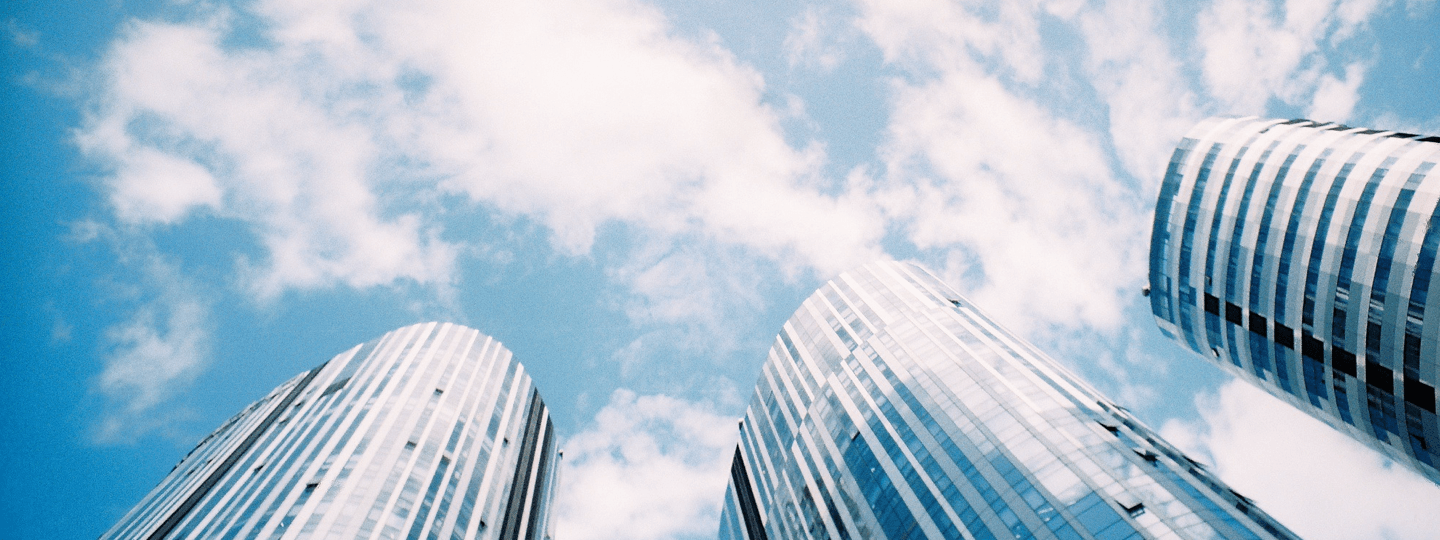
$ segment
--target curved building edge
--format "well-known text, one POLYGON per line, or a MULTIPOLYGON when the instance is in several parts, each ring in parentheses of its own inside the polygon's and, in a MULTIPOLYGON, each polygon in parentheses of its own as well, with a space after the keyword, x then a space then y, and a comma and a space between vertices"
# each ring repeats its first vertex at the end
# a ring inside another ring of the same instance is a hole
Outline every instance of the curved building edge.
POLYGON ((290 379, 231 418, 197 444, 154 489, 100 539, 140 539, 223 538, 227 539, 382 538, 549 540, 553 534, 550 514, 560 456, 549 412, 526 370, 501 343, 475 330, 450 323, 429 322, 403 327, 341 353, 326 363, 290 379))
POLYGON ((1195 538, 1294 539, 1293 534, 1064 367, 993 321, 968 300, 916 265, 879 261, 834 277, 807 299, 777 335, 741 427, 719 528, 721 540, 932 538, 983 540, 1010 538, 1093 540, 1195 538))

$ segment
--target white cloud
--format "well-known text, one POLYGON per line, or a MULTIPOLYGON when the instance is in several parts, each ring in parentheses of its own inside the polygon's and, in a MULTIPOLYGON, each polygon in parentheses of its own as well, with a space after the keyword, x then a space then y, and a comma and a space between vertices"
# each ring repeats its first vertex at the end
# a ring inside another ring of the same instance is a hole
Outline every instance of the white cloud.
POLYGON ((1421 134, 1431 134, 1440 133, 1440 114, 1427 119, 1417 118, 1403 118, 1391 112, 1384 112, 1376 116, 1370 127, 1380 129, 1421 134))
POLYGON ((798 148, 787 143, 776 112, 763 102, 764 81, 717 44, 676 37, 662 14, 642 3, 545 1, 508 4, 433 1, 402 4, 358 2, 316 4, 275 0, 255 6, 260 38, 245 46, 229 24, 240 16, 226 11, 182 23, 133 22, 107 56, 92 112, 76 139, 91 156, 113 168, 108 183, 117 215, 128 222, 182 222, 196 206, 248 224, 260 239, 265 257, 245 262, 251 286, 264 299, 286 291, 342 285, 361 288, 405 280, 442 286, 453 280, 457 244, 441 239, 440 195, 461 192, 478 204, 470 209, 531 217, 549 228, 554 245, 568 255, 588 254, 598 226, 612 222, 635 223, 637 234, 669 238, 693 236, 754 249, 759 256, 832 273, 876 256, 884 225, 872 204, 821 177, 821 146, 798 148))
POLYGON ((1035 103, 1012 94, 993 78, 956 70, 936 82, 897 88, 887 158, 887 213, 901 223, 909 222, 908 237, 920 248, 951 252, 945 277, 966 285, 973 297, 1002 319, 1022 329, 1036 323, 1075 324, 1112 328, 1119 324, 1123 291, 1139 278, 1145 215, 1142 200, 1114 179, 1096 137, 1069 121, 1056 118, 1035 103))
POLYGON ((194 207, 219 207, 221 192, 208 171, 191 161, 148 148, 142 148, 127 154, 114 179, 111 201, 121 219, 132 223, 151 221, 170 223, 178 220, 194 207))
MULTIPOLYGON (((1293 105, 1300 105, 1323 84, 1322 77, 1339 45, 1352 38, 1379 6, 1379 1, 1369 0, 1312 2, 1300 0, 1287 1, 1279 10, 1269 3, 1258 3, 1241 0, 1219 0, 1204 11, 1198 21, 1198 39, 1203 49, 1203 74, 1210 93, 1218 100, 1223 111, 1233 114, 1264 114, 1266 103, 1272 97, 1293 105)), ((1352 75, 1347 67, 1347 80, 1357 80, 1366 68, 1365 64, 1351 63, 1351 67, 1360 66, 1361 71, 1352 75)))
POLYGON ((1348 39, 1367 25, 1370 18, 1382 4, 1382 0, 1341 0, 1336 9, 1336 16, 1338 20, 1338 26, 1331 38, 1332 42, 1340 42, 1348 39))
POLYGON ((1358 100, 1358 89, 1364 78, 1365 66, 1358 63, 1352 63, 1346 67, 1344 80, 1338 79, 1328 73, 1321 76, 1308 113, 1309 117, 1326 121, 1343 122, 1349 119, 1358 100))
MULTIPOLYGON (((887 61, 923 71, 948 69, 970 63, 972 55, 993 62, 996 71, 1029 84, 1038 83, 1044 75, 1045 59, 1039 28, 1040 15, 1047 12, 1046 6, 1030 1, 963 4, 946 0, 862 1, 860 26, 882 50, 887 61)), ((1057 16, 1064 16, 1074 9, 1061 2, 1054 2, 1048 11, 1057 16)))
MULTIPOLYGON (((947 2, 868 2, 859 25, 903 74, 892 81, 890 123, 882 155, 885 167, 875 192, 888 217, 927 258, 943 260, 942 275, 968 291, 1000 319, 1024 332, 1046 325, 1116 329, 1122 318, 1123 294, 1138 281, 1150 195, 1120 180, 1111 163, 1108 137, 1071 117, 1090 115, 1081 104, 1063 112, 1054 108, 1075 98, 1043 99, 1051 91, 1066 95, 1078 85, 1068 67, 1044 52, 1039 24, 1042 18, 1089 21, 1093 32, 1128 36, 1122 44, 1106 43, 1092 69, 1104 73, 1104 89, 1115 103, 1158 90, 1183 100, 1185 93, 1161 73, 1147 78, 1146 69, 1175 69, 1164 53, 1135 53, 1154 23, 1141 14, 1138 20, 1100 29, 1093 16, 1081 20, 1079 3, 1005 3, 966 7, 947 2)), ((1121 157, 1138 169, 1154 162, 1166 143, 1144 136, 1184 129, 1171 122, 1153 121, 1155 110, 1124 104, 1112 108, 1112 129, 1143 131, 1120 142, 1121 157)), ((1112 8, 1123 13, 1133 5, 1112 8)), ((1177 107, 1156 106, 1165 113, 1177 107)))
POLYGON ((639 396, 623 388, 612 394, 609 404, 597 414, 594 424, 563 442, 565 454, 560 475, 556 537, 587 539, 611 539, 712 538, 716 531, 731 458, 738 436, 735 418, 715 413, 709 405, 661 395, 639 396))
POLYGON ((139 262, 148 289, 153 292, 153 297, 142 303, 123 321, 105 329, 105 339, 109 349, 104 358, 104 367, 96 382, 97 389, 107 400, 109 405, 94 431, 95 440, 104 443, 132 442, 151 430, 166 428, 175 413, 159 407, 196 376, 209 358, 208 306, 191 290, 187 281, 172 264, 152 253, 139 262))
POLYGON ((454 251, 414 214, 389 211, 376 201, 369 172, 379 165, 380 143, 358 123, 344 102, 327 102, 320 82, 345 75, 334 69, 298 65, 306 51, 227 50, 223 16, 190 24, 132 23, 102 63, 103 89, 77 138, 83 150, 115 171, 109 179, 114 207, 121 220, 178 222, 192 206, 209 206, 218 216, 247 222, 261 239, 267 259, 249 262, 251 287, 264 299, 290 288, 312 288, 340 283, 362 288, 407 279, 422 283, 443 283, 449 279, 454 251))
POLYGON ((713 246, 680 245, 670 246, 668 251, 643 253, 631 259, 626 266, 613 270, 611 278, 627 286, 626 313, 632 321, 642 324, 673 324, 692 323, 710 327, 722 326, 726 315, 735 311, 750 312, 761 310, 765 303, 759 291, 761 279, 757 262, 737 253, 728 254, 713 246))
POLYGON ((1084 12, 1079 20, 1089 54, 1088 70, 1093 84, 1108 105, 1109 133, 1118 154, 1131 176, 1141 181, 1142 193, 1155 193, 1174 145, 1201 116, 1194 103, 1196 99, 1182 73, 1183 65, 1174 57, 1169 45, 1172 41, 1160 25, 1164 4, 1151 0, 1111 0, 1098 9, 1084 12))
POLYGON ((1170 359, 1146 350, 1143 346, 1146 332, 1154 330, 1132 326, 1121 332, 1109 334, 1083 330, 1039 332, 1032 342, 1051 353, 1054 358, 1076 373, 1087 375, 1088 382, 1099 387, 1104 395, 1131 409, 1144 410, 1154 406, 1162 400, 1161 385, 1170 368, 1170 359))
MULTIPOLYGON (((730 374, 739 353, 744 366, 758 354, 763 356, 764 336, 774 336, 779 319, 769 321, 759 315, 778 307, 787 313, 796 306, 776 304, 772 295, 799 280, 830 275, 802 275, 744 249, 698 240, 680 241, 670 244, 654 244, 637 249, 624 261, 616 261, 606 274, 613 287, 607 294, 609 300, 627 316, 638 336, 611 354, 610 359, 619 365, 620 375, 631 387, 644 392, 688 392, 698 388, 714 389, 716 381, 711 375, 717 368, 730 374)), ((741 369, 747 376, 754 376, 750 369, 741 369)))
POLYGON ((32 48, 39 44, 40 38, 39 32, 22 26, 16 19, 12 18, 5 22, 5 30, 12 43, 22 48, 32 48))
POLYGON ((1440 487, 1243 381, 1233 380, 1214 393, 1196 398, 1202 419, 1197 425, 1173 420, 1164 424, 1162 436, 1196 456, 1208 456, 1221 479, 1302 537, 1310 540, 1370 538, 1426 540, 1440 530, 1440 487))
POLYGON ((590 248, 596 227, 608 221, 631 222, 663 237, 695 233, 723 242, 754 247, 766 255, 837 271, 851 263, 855 252, 870 250, 881 233, 878 217, 863 204, 820 194, 826 183, 816 176, 822 157, 818 150, 793 148, 786 143, 776 112, 762 103, 763 80, 718 45, 689 41, 673 36, 662 15, 641 4, 629 2, 573 3, 550 1, 499 8, 434 5, 435 13, 397 13, 387 19, 387 45, 434 80, 420 103, 411 150, 428 158, 446 179, 443 185, 510 212, 536 216, 554 232, 556 244, 567 253, 584 253, 590 248), (475 51, 506 51, 510 54, 479 54, 475 51))

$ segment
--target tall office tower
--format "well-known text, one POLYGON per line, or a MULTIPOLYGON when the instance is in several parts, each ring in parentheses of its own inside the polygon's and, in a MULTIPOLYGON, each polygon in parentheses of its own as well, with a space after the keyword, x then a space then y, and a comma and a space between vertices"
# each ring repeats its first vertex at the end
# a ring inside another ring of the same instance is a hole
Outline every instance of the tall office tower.
POLYGON ((405 327, 339 354, 328 362, 291 379, 223 424, 182 459, 162 482, 101 539, 367 539, 372 538, 533 540, 550 538, 548 518, 558 459, 549 413, 525 370, 499 342, 474 330, 450 324, 426 323, 405 327))
POLYGON ((1174 152, 1157 203, 1150 257, 1150 301, 1161 330, 1229 371, 1440 483, 1440 428, 1437 424, 1435 388, 1440 379, 1440 309, 1427 311, 1427 301, 1437 280, 1436 249, 1440 242, 1440 138, 1295 120, 1210 118, 1193 128, 1174 152))
POLYGON ((1008 539, 1092 540, 1238 538, 1254 540, 1295 536, 1047 356, 990 320, 976 307, 917 266, 883 261, 838 276, 806 300, 775 340, 754 397, 740 426, 740 443, 734 456, 719 535, 722 540, 811 539, 897 540, 917 538, 981 540, 1008 539))

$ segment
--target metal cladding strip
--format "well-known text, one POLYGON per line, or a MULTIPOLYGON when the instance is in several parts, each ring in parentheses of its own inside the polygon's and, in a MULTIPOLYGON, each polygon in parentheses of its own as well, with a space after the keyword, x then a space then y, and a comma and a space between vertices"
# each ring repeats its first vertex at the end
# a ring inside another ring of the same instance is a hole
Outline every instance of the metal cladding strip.
POLYGON ((499 540, 518 540, 520 531, 521 523, 525 508, 524 502, 526 498, 531 476, 530 471, 543 413, 543 405, 537 389, 532 391, 526 425, 509 499, 506 506, 504 522, 499 536, 499 540))
POLYGON ((205 480, 202 484, 187 497, 146 540, 162 540, 169 534, 250 449, 268 429, 289 407, 298 396, 327 364, 323 364, 307 372, 305 376, 246 438, 205 480))
POLYGON ((750 540, 769 540, 759 517, 759 511, 753 496, 752 489, 739 447, 737 447, 732 461, 731 478, 736 487, 735 494, 740 503, 742 518, 750 540))
POLYGON ((549 458, 553 445, 553 429, 547 414, 543 429, 545 433, 540 452, 540 462, 535 471, 536 484, 533 490, 534 494, 531 500, 528 522, 525 538, 529 540, 534 540, 537 533, 541 511, 541 505, 545 503, 545 498, 548 476, 549 458))

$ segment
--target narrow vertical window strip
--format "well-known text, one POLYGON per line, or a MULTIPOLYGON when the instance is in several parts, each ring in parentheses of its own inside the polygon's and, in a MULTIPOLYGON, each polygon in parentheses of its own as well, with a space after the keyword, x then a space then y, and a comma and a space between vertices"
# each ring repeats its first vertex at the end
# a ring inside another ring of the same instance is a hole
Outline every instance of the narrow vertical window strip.
POLYGON ((526 424, 520 447, 520 460, 516 467, 515 474, 511 484, 509 500, 505 507, 505 515, 499 537, 500 540, 518 540, 524 526, 522 520, 527 509, 526 502, 531 494, 532 468, 543 425, 545 409, 537 391, 532 390, 529 399, 531 404, 526 415, 526 424))
POLYGON ((445 479, 450 463, 450 458, 442 456, 438 466, 429 483, 420 505, 417 509, 412 525, 407 535, 408 540, 418 540, 423 531, 437 492, 445 479))
POLYGON ((1435 164, 1434 162, 1424 162, 1410 175, 1397 196, 1388 218, 1377 258, 1371 289, 1371 298, 1368 317, 1369 329, 1378 330, 1374 332, 1367 331, 1366 342, 1366 353, 1373 357, 1379 356, 1382 333, 1386 299, 1390 288, 1390 277, 1400 233, 1410 214, 1409 205, 1420 182, 1435 164))
POLYGON ((1265 311, 1261 305, 1261 287, 1267 261, 1271 256, 1267 247, 1277 203, 1286 183, 1290 169, 1300 154, 1305 150, 1310 139, 1324 131, 1312 130, 1311 134, 1295 147, 1283 162, 1271 184, 1258 228, 1252 263, 1250 269, 1249 306, 1252 311, 1259 312, 1265 311))
POLYGON ((1270 125, 1248 137, 1231 161, 1223 178, 1212 217, 1207 244, 1204 275, 1205 279, 1204 286, 1207 293, 1214 294, 1214 271, 1221 227, 1226 220, 1225 208, 1235 173, 1254 141, 1262 134, 1269 130, 1270 125))
POLYGON ((1150 273, 1152 311, 1161 318, 1172 323, 1176 322, 1172 308, 1170 295, 1169 256, 1170 239, 1169 224, 1171 208, 1175 194, 1178 192, 1182 178, 1181 172, 1189 152, 1196 142, 1195 138, 1185 137, 1177 147, 1170 160, 1160 191, 1152 234, 1150 273))
POLYGON ((1431 280, 1436 271, 1436 252, 1440 245, 1440 203, 1438 201, 1431 214, 1414 271, 1406 321, 1404 351, 1403 358, 1405 376, 1411 378, 1419 378, 1420 355, 1422 348, 1422 337, 1431 280))
POLYGON ((736 451, 732 460, 731 475, 731 481, 736 488, 735 495, 739 503, 743 523, 746 530, 746 535, 749 540, 768 540, 758 507, 755 502, 753 491, 740 449, 737 447, 736 451))
POLYGON ((539 448, 539 461, 534 470, 534 485, 529 505, 529 513, 525 536, 525 540, 534 540, 546 523, 542 518, 548 503, 552 478, 551 469, 553 465, 551 459, 555 452, 553 439, 554 435, 553 426, 547 412, 543 427, 544 432, 543 441, 539 448))
POLYGON ((1314 180, 1334 148, 1326 148, 1314 162, 1304 176, 1301 184, 1297 191, 1283 238, 1277 267, 1273 319, 1276 323, 1285 324, 1287 312, 1286 307, 1288 294, 1291 263, 1299 230, 1302 225, 1302 218, 1314 180))
POLYGON ((1331 334, 1332 345, 1339 347, 1346 347, 1347 337, 1346 327, 1354 264, 1364 227, 1375 192, 1404 147, 1394 150, 1371 175, 1360 196, 1349 224, 1341 257, 1341 264, 1337 274, 1335 294, 1332 305, 1333 311, 1331 334))
POLYGON ((1235 226, 1232 230, 1227 259, 1225 298, 1227 302, 1238 303, 1238 290, 1242 282, 1239 274, 1242 249, 1241 241, 1246 228, 1245 224, 1249 222, 1249 209, 1254 190, 1265 165, 1274 150, 1285 138, 1283 134, 1277 134, 1275 138, 1262 153, 1253 166, 1249 175, 1239 203, 1235 217, 1235 226))
MULTIPOLYGON (((850 540, 850 535, 842 516, 834 502, 830 487, 825 481, 826 477, 821 474, 813 458, 812 454, 824 455, 823 450, 819 452, 811 452, 809 443, 804 449, 799 453, 817 489, 826 508, 826 514, 841 540, 850 540)), ((812 429, 806 438, 807 442, 812 441, 814 436, 819 434, 818 430, 812 429)), ((819 423, 809 422, 812 428, 816 427, 819 423)), ((819 444, 823 446, 824 442, 820 440, 819 444)))
MULTIPOLYGON (((516 384, 515 378, 519 375, 519 363, 507 360, 506 372, 501 381, 490 421, 487 426, 484 436, 480 441, 482 452, 488 452, 489 459, 477 458, 469 484, 465 490, 460 509, 456 517, 456 524, 452 531, 452 540, 463 538, 469 534, 471 522, 476 512, 475 505, 479 498, 479 494, 488 470, 488 462, 494 459, 499 452, 489 451, 494 447, 496 439, 500 437, 499 430, 501 425, 505 423, 508 414, 513 416, 510 397, 512 389, 516 384)), ((496 487, 501 483, 491 481, 496 487)))
MULTIPOLYGON (((486 367, 477 374, 484 383, 478 389, 474 409, 461 419, 465 427, 463 441, 458 448, 458 461, 437 512, 443 516, 449 516, 452 498, 458 497, 460 502, 455 512, 451 534, 464 533, 474 502, 465 492, 465 479, 481 479, 490 460, 492 441, 486 439, 484 428, 487 424, 483 422, 505 405, 498 400, 502 385, 505 365, 499 361, 495 352, 498 346, 493 339, 488 338, 481 358, 486 367), (482 412, 490 412, 482 416, 482 412)), ((443 538, 443 532, 439 527, 446 525, 445 517, 436 517, 438 526, 432 530, 428 538, 432 540, 443 538)))
POLYGON ((1380 139, 1372 139, 1369 143, 1351 155, 1333 180, 1324 201, 1317 222, 1312 242, 1309 260, 1307 267, 1302 304, 1302 319, 1301 328, 1303 332, 1314 333, 1314 319, 1321 267, 1327 241, 1330 237, 1329 228, 1338 199, 1357 160, 1380 139))
POLYGON ((1196 289, 1190 282, 1190 277, 1193 273, 1192 258, 1194 239, 1207 183, 1216 158, 1224 147, 1223 142, 1216 142, 1211 145, 1202 162, 1193 184, 1186 211, 1181 237, 1177 276, 1180 323, 1181 331, 1193 350, 1202 351, 1195 336, 1196 330, 1193 315, 1197 301, 1196 289))
MULTIPOLYGON (((347 430, 335 448, 344 448, 353 435, 360 433, 361 437, 355 448, 350 451, 341 469, 319 503, 321 508, 328 508, 341 493, 359 459, 366 451, 371 434, 357 431, 372 410, 372 404, 388 386, 399 366, 396 350, 408 343, 409 332, 418 328, 412 327, 388 335, 376 347, 355 376, 361 383, 349 384, 341 392, 342 399, 348 399, 347 408, 361 403, 359 411, 349 421, 347 430), (378 372, 386 365, 390 366, 382 376, 378 372)), ((318 511, 313 513, 302 528, 302 533, 315 530, 327 515, 318 511)))

